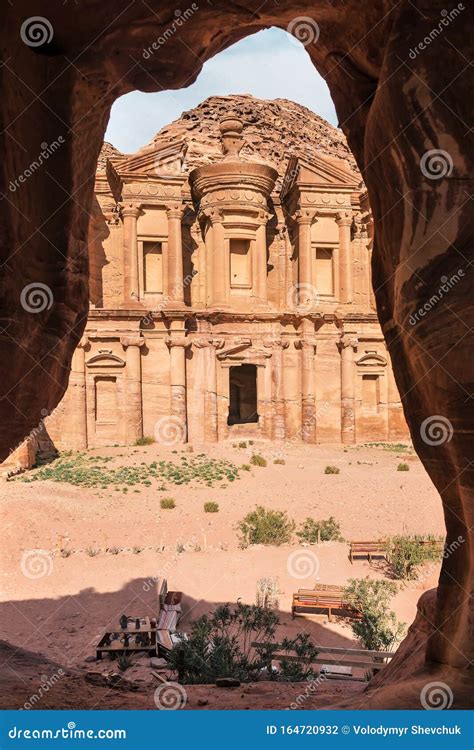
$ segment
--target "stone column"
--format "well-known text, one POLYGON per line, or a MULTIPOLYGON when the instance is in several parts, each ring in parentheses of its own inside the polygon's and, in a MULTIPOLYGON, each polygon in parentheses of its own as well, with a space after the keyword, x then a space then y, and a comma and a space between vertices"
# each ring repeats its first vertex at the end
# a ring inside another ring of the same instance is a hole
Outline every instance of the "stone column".
POLYGON ((301 349, 301 368, 302 414, 301 437, 304 442, 312 443, 316 443, 316 412, 315 389, 315 363, 316 341, 313 337, 308 339, 303 339, 295 343, 296 348, 301 349))
POLYGON ((311 226, 315 218, 315 212, 303 208, 296 213, 295 218, 298 228, 298 304, 310 310, 314 305, 316 291, 313 284, 313 270, 311 236, 311 226))
POLYGON ((218 441, 218 422, 217 399, 217 350, 224 346, 224 340, 218 339, 194 339, 193 345, 203 350, 205 355, 204 380, 203 384, 204 396, 204 423, 203 430, 205 442, 212 442, 214 443, 218 441))
POLYGON ((286 348, 288 348, 289 342, 282 339, 273 339, 264 343, 263 345, 272 349, 272 365, 273 387, 274 415, 273 413, 273 438, 277 440, 284 440, 286 435, 285 424, 285 404, 284 381, 284 368, 283 353, 286 348))
POLYGON ((338 213, 336 218, 339 229, 339 252, 340 274, 340 284, 339 297, 341 303, 351 303, 353 300, 353 282, 352 277, 353 273, 352 262, 351 234, 352 214, 350 211, 343 211, 338 213))
POLYGON ((372 253, 374 237, 374 228, 372 215, 370 210, 363 215, 363 219, 365 228, 365 234, 367 246, 367 270, 368 292, 368 302, 369 306, 372 310, 376 309, 375 297, 373 289, 372 276, 372 253))
POLYGON ((358 344, 358 340, 354 334, 350 333, 344 333, 339 342, 339 347, 341 355, 341 439, 343 444, 350 444, 355 443, 355 400, 354 377, 354 352, 358 344))
POLYGON ((139 283, 138 260, 137 227, 137 220, 140 210, 140 206, 136 204, 130 203, 123 206, 121 212, 123 223, 123 243, 124 265, 124 303, 126 307, 131 303, 135 303, 139 301, 139 283))
POLYGON ((256 296, 260 305, 267 306, 268 302, 267 279, 268 270, 267 269, 267 253, 266 230, 267 215, 265 211, 263 221, 258 226, 256 232, 256 241, 255 245, 257 258, 256 259, 257 278, 255 288, 256 296))
MULTIPOLYGON (((169 426, 167 429, 163 419, 163 435, 173 436, 172 443, 183 443, 187 442, 187 417, 186 394, 186 348, 192 343, 183 336, 177 338, 172 337, 166 341, 170 351, 170 417, 169 426)), ((167 442, 166 436, 161 442, 167 442)))
POLYGON ((223 216, 221 211, 217 209, 208 209, 202 213, 208 223, 206 235, 207 267, 211 266, 212 284, 210 299, 211 297, 211 305, 218 308, 227 307, 228 303, 229 290, 230 284, 229 279, 228 260, 226 257, 226 251, 224 235, 223 216))
POLYGON ((184 286, 183 263, 182 230, 182 226, 183 208, 181 204, 175 204, 167 208, 168 226, 168 262, 167 266, 168 270, 167 289, 167 306, 174 308, 184 306, 184 286))
POLYGON ((126 368, 125 399, 125 417, 126 443, 131 444, 143 436, 142 397, 141 364, 141 357, 140 348, 144 345, 144 340, 139 333, 132 333, 121 336, 120 340, 125 349, 126 368))
POLYGON ((87 432, 87 410, 86 387, 85 364, 85 349, 89 344, 87 336, 85 336, 80 341, 75 351, 74 357, 73 368, 71 373, 69 385, 73 390, 74 415, 75 421, 75 449, 80 450, 87 449, 88 445, 87 432))

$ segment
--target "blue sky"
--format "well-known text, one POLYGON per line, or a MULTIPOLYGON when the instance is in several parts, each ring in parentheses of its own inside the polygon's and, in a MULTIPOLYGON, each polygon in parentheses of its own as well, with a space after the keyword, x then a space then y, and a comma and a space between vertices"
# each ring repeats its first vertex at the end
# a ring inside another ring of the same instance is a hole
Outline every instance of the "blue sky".
POLYGON ((233 45, 206 63, 195 83, 184 89, 154 93, 133 92, 122 97, 114 103, 105 139, 124 152, 134 152, 151 140, 158 130, 181 115, 183 111, 193 108, 209 96, 235 94, 250 94, 263 99, 287 98, 306 106, 336 126, 337 120, 333 104, 326 84, 313 66, 303 45, 284 31, 274 28, 256 33, 233 45))

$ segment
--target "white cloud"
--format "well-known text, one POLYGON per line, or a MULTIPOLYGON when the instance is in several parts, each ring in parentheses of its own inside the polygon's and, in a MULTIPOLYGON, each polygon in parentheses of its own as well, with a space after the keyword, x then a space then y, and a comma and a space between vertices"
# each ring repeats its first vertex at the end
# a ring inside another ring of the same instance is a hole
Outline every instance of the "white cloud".
POLYGON ((337 124, 337 117, 326 83, 316 70, 303 46, 295 44, 294 37, 290 41, 287 33, 278 29, 269 29, 253 35, 233 45, 205 63, 197 80, 190 86, 184 89, 154 93, 133 92, 122 97, 114 103, 105 139, 124 152, 134 152, 151 140, 158 130, 181 115, 183 111, 193 108, 209 96, 236 94, 250 94, 263 99, 286 98, 304 105, 332 123, 337 124))

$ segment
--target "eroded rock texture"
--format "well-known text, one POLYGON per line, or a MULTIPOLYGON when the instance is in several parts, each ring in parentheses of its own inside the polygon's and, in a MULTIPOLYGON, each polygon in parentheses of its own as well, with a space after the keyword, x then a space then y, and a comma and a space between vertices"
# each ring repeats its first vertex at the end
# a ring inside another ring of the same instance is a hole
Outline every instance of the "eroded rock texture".
POLYGON ((149 91, 186 86, 195 79, 204 61, 236 40, 267 26, 291 27, 298 35, 297 17, 309 17, 312 40, 306 47, 317 69, 326 77, 344 131, 367 184, 376 225, 373 259, 377 304, 415 446, 440 493, 445 508, 448 542, 427 651, 427 676, 446 680, 461 703, 466 670, 473 657, 472 618, 472 468, 469 462, 471 370, 469 360, 473 311, 468 299, 472 248, 472 193, 473 152, 470 134, 474 83, 470 67, 473 7, 460 3, 455 14, 438 0, 377 0, 363 5, 353 0, 326 2, 216 2, 190 6, 178 27, 174 4, 150 0, 147 4, 85 0, 79 5, 42 2, 44 44, 24 23, 39 12, 36 4, 26 0, 5 7, 2 34, 2 144, 0 238, 2 257, 1 385, 3 393, 0 438, 3 459, 60 399, 66 387, 71 357, 85 324, 88 300, 86 239, 95 168, 111 104, 116 97, 135 88, 149 91), (40 297, 27 297, 26 286, 44 284, 40 297))

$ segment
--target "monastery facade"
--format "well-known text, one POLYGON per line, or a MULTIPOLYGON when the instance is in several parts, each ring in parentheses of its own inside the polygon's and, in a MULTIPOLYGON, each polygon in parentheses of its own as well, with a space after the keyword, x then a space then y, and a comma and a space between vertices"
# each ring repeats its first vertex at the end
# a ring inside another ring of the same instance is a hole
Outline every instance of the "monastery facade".
POLYGON ((231 114, 221 120, 222 155, 205 165, 188 169, 185 139, 145 149, 132 156, 107 159, 105 170, 97 173, 94 211, 90 229, 90 312, 85 332, 74 356, 69 385, 62 403, 47 420, 47 430, 57 448, 81 449, 113 445, 130 445, 146 435, 162 444, 216 442, 237 438, 346 444, 407 439, 408 433, 385 344, 376 316, 370 278, 372 231, 370 208, 359 177, 343 161, 323 155, 309 161, 293 155, 282 175, 264 161, 244 159, 239 155, 246 135, 242 120, 231 114))

